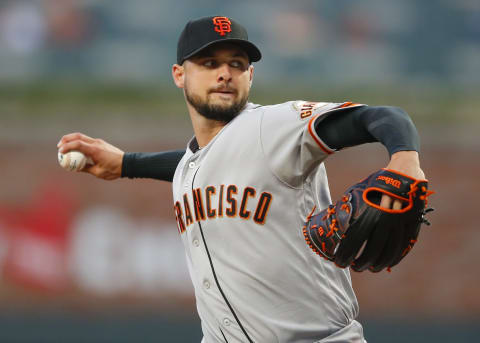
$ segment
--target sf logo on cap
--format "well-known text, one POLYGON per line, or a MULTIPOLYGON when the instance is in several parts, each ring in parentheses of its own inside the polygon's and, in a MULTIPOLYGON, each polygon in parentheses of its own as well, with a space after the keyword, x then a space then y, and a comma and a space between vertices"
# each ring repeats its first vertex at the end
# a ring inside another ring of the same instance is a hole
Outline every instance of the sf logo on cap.
POLYGON ((214 27, 215 25, 214 30, 220 34, 222 36, 223 36, 227 33, 231 32, 231 24, 230 20, 226 17, 214 17, 213 19, 214 27))

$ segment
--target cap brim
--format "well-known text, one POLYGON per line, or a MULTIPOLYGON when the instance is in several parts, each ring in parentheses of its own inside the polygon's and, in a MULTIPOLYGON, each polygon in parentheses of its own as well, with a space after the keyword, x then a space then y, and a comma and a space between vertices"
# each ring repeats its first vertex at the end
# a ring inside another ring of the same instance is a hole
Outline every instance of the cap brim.
POLYGON ((197 54, 201 51, 213 45, 220 43, 231 43, 239 46, 244 49, 249 57, 250 62, 256 62, 260 60, 262 56, 260 51, 254 44, 249 41, 241 39, 229 38, 224 39, 220 39, 215 41, 210 42, 203 46, 184 56, 182 63, 186 60, 192 57, 197 54))

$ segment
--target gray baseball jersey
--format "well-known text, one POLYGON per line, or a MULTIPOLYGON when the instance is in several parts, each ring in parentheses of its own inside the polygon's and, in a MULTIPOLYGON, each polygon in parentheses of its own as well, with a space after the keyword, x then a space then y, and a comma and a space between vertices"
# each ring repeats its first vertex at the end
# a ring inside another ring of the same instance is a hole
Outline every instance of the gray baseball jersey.
POLYGON ((348 103, 319 103, 296 101, 270 106, 260 106, 249 103, 243 111, 229 123, 203 148, 199 150, 195 138, 190 141, 186 153, 176 169, 173 183, 174 205, 178 227, 185 248, 190 275, 194 286, 197 308, 201 320, 205 343, 228 342, 363 342, 362 326, 355 320, 358 313, 358 304, 351 285, 349 270, 339 268, 315 254, 304 241, 302 227, 307 216, 327 207, 331 202, 326 172, 322 161, 333 152, 315 133, 314 124, 323 115, 344 107, 359 105, 348 103))

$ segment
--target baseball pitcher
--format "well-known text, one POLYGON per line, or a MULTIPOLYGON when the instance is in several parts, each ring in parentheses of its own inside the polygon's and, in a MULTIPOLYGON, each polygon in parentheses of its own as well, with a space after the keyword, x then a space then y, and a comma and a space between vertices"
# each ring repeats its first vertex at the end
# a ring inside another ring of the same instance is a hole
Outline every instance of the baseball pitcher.
POLYGON ((202 18, 188 22, 178 40, 177 60, 172 69, 173 82, 184 94, 194 133, 185 150, 149 154, 124 152, 106 142, 77 133, 64 136, 59 143, 60 151, 80 150, 94 162, 83 170, 104 179, 145 177, 173 181, 173 208, 179 235, 183 241, 204 337, 202 342, 284 342, 311 343, 365 342, 362 327, 357 321, 358 305, 351 283, 350 270, 376 272, 393 267, 412 249, 425 218, 427 199, 431 193, 418 160, 419 141, 417 132, 408 115, 398 107, 375 107, 349 102, 334 103, 328 102, 293 101, 267 106, 250 103, 248 99, 254 72, 253 63, 261 59, 260 50, 248 38, 245 28, 230 17, 202 18), (331 200, 325 167, 322 162, 335 151, 369 142, 381 142, 391 156, 388 165, 347 189, 340 199, 331 200))

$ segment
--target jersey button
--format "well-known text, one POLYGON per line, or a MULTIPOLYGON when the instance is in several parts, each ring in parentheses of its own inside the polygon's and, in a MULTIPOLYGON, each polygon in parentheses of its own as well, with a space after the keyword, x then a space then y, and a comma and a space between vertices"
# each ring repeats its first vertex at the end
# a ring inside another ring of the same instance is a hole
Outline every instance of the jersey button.
POLYGON ((231 322, 228 318, 224 318, 223 321, 224 326, 228 326, 232 323, 231 322))
POLYGON ((193 169, 195 167, 195 163, 194 162, 190 162, 189 164, 189 168, 193 169))
POLYGON ((207 279, 203 284, 205 289, 209 289, 210 287, 211 286, 209 281, 207 279))
POLYGON ((198 239, 194 239, 193 241, 193 245, 196 247, 198 247, 200 244, 198 239))

